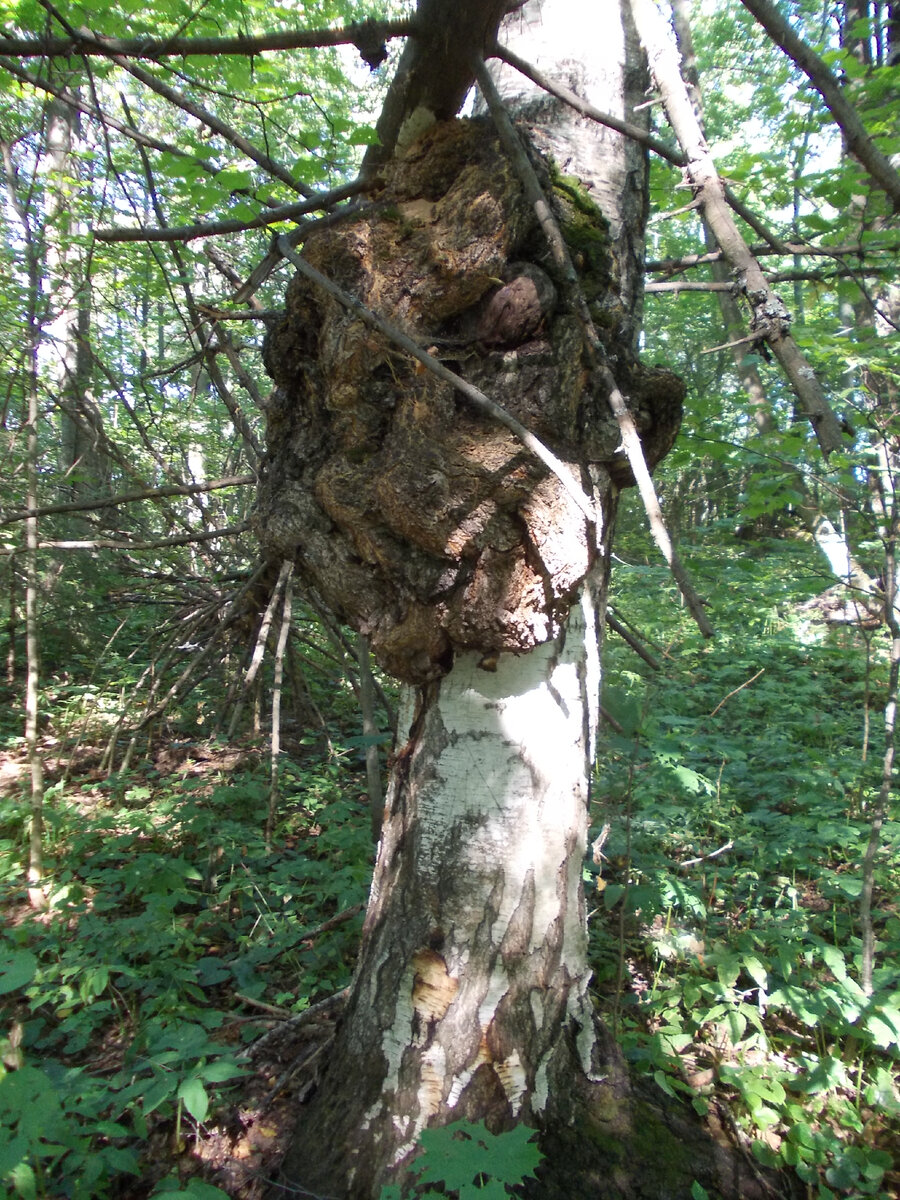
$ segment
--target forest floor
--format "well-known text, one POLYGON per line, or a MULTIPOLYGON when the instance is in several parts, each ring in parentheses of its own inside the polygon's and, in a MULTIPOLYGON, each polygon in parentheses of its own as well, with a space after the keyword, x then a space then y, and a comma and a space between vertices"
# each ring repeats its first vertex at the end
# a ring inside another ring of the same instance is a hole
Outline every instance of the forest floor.
MULTIPOLYGON (((187 717, 134 770, 108 777, 100 769, 102 735, 77 739, 58 715, 45 731, 47 908, 30 908, 22 870, 28 775, 17 731, 0 744, 0 1058, 0 1198, 194 1197, 260 1200, 290 1137, 293 1104, 315 1081, 342 993, 349 983, 370 878, 372 847, 356 714, 346 712, 284 756, 275 835, 265 844, 270 765, 260 745, 233 746, 189 737, 187 717)), ((631 1068, 650 1087, 711 1123, 761 1167, 792 1171, 811 1200, 900 1196, 900 823, 889 816, 875 862, 876 964, 871 995, 860 989, 859 870, 881 777, 876 723, 885 700, 883 662, 868 633, 812 630, 769 606, 748 622, 746 602, 729 626, 726 598, 718 603, 722 633, 711 648, 678 626, 654 632, 661 669, 653 674, 610 638, 604 706, 610 716, 595 782, 592 831, 596 852, 585 865, 595 1003, 631 1068)), ((669 578, 644 568, 618 585, 634 621, 648 625, 669 578)))

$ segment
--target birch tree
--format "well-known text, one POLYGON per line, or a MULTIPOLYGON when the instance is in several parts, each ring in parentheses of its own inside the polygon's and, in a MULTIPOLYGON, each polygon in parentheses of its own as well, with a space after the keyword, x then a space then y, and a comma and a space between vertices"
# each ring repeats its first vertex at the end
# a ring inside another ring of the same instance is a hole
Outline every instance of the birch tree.
MULTIPOLYGON (((434 1123, 486 1120, 495 1131, 521 1121, 544 1129, 557 1154, 541 1187, 581 1195, 613 1140, 627 1146, 634 1115, 621 1066, 596 1024, 590 996, 582 874, 600 681, 600 647, 610 546, 618 491, 632 481, 606 380, 621 387, 651 467, 671 445, 680 419, 681 385, 671 374, 638 363, 645 176, 644 148, 570 111, 506 68, 499 85, 518 116, 519 153, 487 117, 453 119, 503 8, 424 3, 419 13, 436 31, 409 44, 379 126, 381 144, 368 161, 378 172, 379 209, 306 241, 302 259, 283 247, 299 271, 287 290, 284 317, 270 329, 264 358, 277 384, 268 415, 268 455, 256 525, 267 554, 296 562, 299 576, 340 618, 366 635, 380 664, 408 684, 355 981, 325 1077, 301 1117, 285 1170, 286 1185, 314 1192, 369 1198, 414 1155, 420 1133, 434 1123), (468 33, 455 82, 428 69, 447 20, 468 33), (598 1119, 605 1132, 580 1168, 566 1162, 567 1129, 598 1119), (559 228, 568 247, 557 259, 551 241, 559 228)), ((586 40, 583 15, 567 3, 531 2, 510 17, 504 37, 520 35, 548 71, 620 121, 630 120, 646 83, 629 17, 610 9, 586 40)), ((695 1172, 715 1179, 714 1156, 689 1169, 666 1153, 658 1169, 686 1194, 695 1172)), ((671 1152, 672 1141, 648 1109, 643 1119, 671 1152)))

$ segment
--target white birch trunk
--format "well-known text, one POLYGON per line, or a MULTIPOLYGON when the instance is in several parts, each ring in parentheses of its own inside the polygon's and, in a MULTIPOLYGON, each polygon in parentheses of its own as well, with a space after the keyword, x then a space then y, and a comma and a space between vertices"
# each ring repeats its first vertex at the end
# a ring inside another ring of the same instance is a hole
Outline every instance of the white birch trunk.
POLYGON ((505 654, 487 664, 477 653, 460 654, 448 676, 426 688, 408 692, 400 724, 402 745, 395 756, 377 862, 354 987, 329 1074, 347 1081, 302 1129, 289 1160, 287 1177, 306 1189, 371 1198, 392 1170, 410 1158, 423 1128, 456 1120, 487 1120, 495 1127, 542 1122, 560 1076, 594 1078, 594 1021, 588 992, 587 937, 582 874, 587 839, 589 784, 598 712, 600 677, 598 637, 604 600, 587 586, 558 637, 523 656, 505 654))

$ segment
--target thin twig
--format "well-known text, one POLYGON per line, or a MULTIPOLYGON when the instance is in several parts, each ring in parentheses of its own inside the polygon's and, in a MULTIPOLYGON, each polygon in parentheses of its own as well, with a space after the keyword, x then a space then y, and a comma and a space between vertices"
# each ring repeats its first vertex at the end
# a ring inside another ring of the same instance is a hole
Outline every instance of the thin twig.
POLYGON ((416 26, 413 19, 404 18, 388 21, 368 21, 332 29, 276 31, 253 36, 242 33, 234 37, 109 38, 84 29, 71 30, 69 37, 0 37, 0 53, 19 58, 67 58, 77 55, 113 55, 155 61, 171 57, 237 55, 254 56, 265 52, 366 44, 385 41, 414 34, 416 26))
POLYGON ((34 516, 41 516, 60 513, 85 512, 144 500, 211 492, 220 489, 256 483, 256 477, 253 473, 212 480, 205 483, 149 488, 127 493, 121 493, 94 500, 76 501, 44 506, 35 510, 18 510, 0 519, 0 527, 10 525, 34 516))
POLYGON ((729 699, 745 688, 749 686, 764 673, 765 668, 761 668, 756 674, 734 689, 724 696, 722 700, 719 702, 706 719, 713 717, 724 705, 729 699))
POLYGON ((679 869, 683 869, 709 860, 715 858, 733 848, 734 844, 734 840, 730 840, 717 849, 705 855, 686 860, 678 864, 679 869))
POLYGON ((239 1053, 238 1058, 247 1058, 258 1053, 261 1048, 269 1041, 282 1036, 287 1028, 296 1029, 306 1023, 316 1021, 329 1013, 334 1009, 341 1007, 346 1001, 351 989, 348 987, 320 1001, 263 1034, 253 1043, 239 1053))
MULTIPOLYGON (((236 536, 251 529, 251 522, 244 522, 239 525, 167 538, 139 541, 108 539, 80 540, 40 540, 37 549, 57 549, 68 550, 101 549, 145 550, 194 544, 220 538, 236 536)), ((0 556, 7 556, 17 553, 19 548, 12 546, 1 546, 0 556)))
POLYGON ((235 993, 235 999, 243 1004, 257 1008, 266 1013, 283 1020, 290 1020, 295 1014, 291 1010, 269 1004, 241 993, 235 993))

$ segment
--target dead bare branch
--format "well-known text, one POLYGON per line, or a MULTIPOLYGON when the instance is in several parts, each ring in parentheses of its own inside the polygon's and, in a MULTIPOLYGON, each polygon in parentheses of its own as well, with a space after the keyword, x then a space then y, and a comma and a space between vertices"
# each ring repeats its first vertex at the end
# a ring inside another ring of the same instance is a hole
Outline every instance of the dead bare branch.
POLYGON ((679 56, 668 27, 653 0, 630 0, 636 27, 647 52, 652 76, 665 104, 668 119, 687 159, 686 175, 701 202, 703 214, 734 273, 737 282, 751 309, 751 329, 757 339, 766 343, 781 365, 811 424, 825 458, 842 446, 841 426, 813 370, 790 334, 790 315, 782 301, 772 290, 736 225, 723 196, 723 186, 680 71, 679 56))
POLYGON ((72 30, 67 37, 0 37, 0 54, 21 58, 66 58, 78 55, 108 56, 115 55, 135 59, 158 61, 173 57, 213 57, 226 54, 252 56, 267 52, 352 45, 362 49, 416 33, 416 21, 408 18, 381 22, 371 20, 333 29, 276 31, 253 36, 241 34, 231 37, 109 38, 94 33, 87 29, 72 30))
POLYGON ((42 516, 63 513, 84 512, 136 502, 147 499, 155 499, 210 492, 224 488, 248 485, 256 482, 256 477, 253 473, 217 479, 198 484, 169 486, 156 488, 147 488, 130 492, 117 494, 92 500, 85 500, 45 506, 35 510, 22 509, 0 519, 0 527, 11 525, 33 516, 42 516))
POLYGON ((362 181, 357 180, 329 191, 310 195, 308 199, 300 202, 269 208, 253 217, 242 219, 226 219, 208 222, 195 222, 190 225, 160 228, 128 227, 116 226, 97 229, 93 233, 96 240, 106 243, 123 242, 185 242, 202 237, 220 236, 269 226, 287 220, 292 220, 320 209, 326 209, 364 190, 366 186, 362 181))

